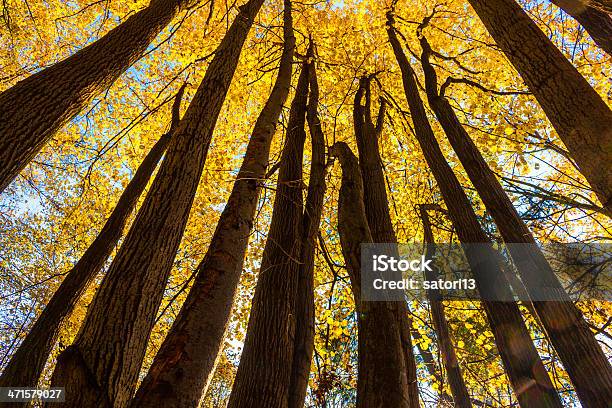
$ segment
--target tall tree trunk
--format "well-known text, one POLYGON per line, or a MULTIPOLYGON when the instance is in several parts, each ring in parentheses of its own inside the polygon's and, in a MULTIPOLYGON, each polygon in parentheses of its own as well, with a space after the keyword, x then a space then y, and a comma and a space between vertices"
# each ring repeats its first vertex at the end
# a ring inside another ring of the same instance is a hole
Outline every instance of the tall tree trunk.
POLYGON ((612 171, 610 167, 609 154, 612 149, 612 112, 599 95, 545 35, 514 0, 468 0, 496 42, 517 70, 541 106, 574 160, 598 197, 608 214, 612 216, 612 171))
POLYGON ((552 3, 556 5, 576 20, 589 34, 595 43, 610 56, 612 56, 612 16, 604 11, 583 1, 577 0, 551 0, 552 3))
POLYGON ((24 167, 28 164, 54 134, 66 123, 73 118, 97 95, 112 84, 117 78, 143 55, 149 45, 163 28, 180 12, 193 5, 197 4, 198 0, 152 0, 149 6, 131 17, 97 41, 64 60, 34 74, 0 94, 0 192, 2 192, 24 167))
POLYGON ((264 250, 242 354, 228 405, 229 408, 283 408, 288 406, 294 344, 296 303, 301 249, 303 206, 302 191, 302 165, 305 136, 305 119, 309 82, 309 63, 308 58, 303 64, 289 116, 285 146, 282 153, 272 218, 264 250))
MULTIPOLYGON (((355 132, 357 143, 362 180, 367 180, 364 184, 364 201, 367 220, 374 242, 381 243, 398 243, 390 216, 386 187, 378 141, 383 129, 386 103, 382 98, 375 125, 373 121, 371 110, 371 77, 362 77, 360 81, 360 85, 355 97, 353 111, 355 132), (365 95, 365 105, 361 104, 365 95)), ((402 332, 402 343, 404 350, 405 364, 409 387, 410 406, 419 407, 419 397, 416 373, 416 365, 410 332, 411 324, 407 314, 407 306, 403 302, 389 304, 394 307, 402 332)))
POLYGON ((437 182, 460 240, 464 246, 465 253, 472 270, 490 326, 493 332, 500 355, 519 403, 523 408, 538 407, 561 407, 561 403, 543 364, 531 339, 516 303, 502 300, 512 299, 512 291, 502 271, 499 258, 481 227, 466 195, 439 147, 428 120, 424 106, 419 94, 414 71, 404 53, 393 26, 394 22, 393 15, 391 11, 387 15, 387 29, 390 41, 402 73, 404 89, 411 113, 416 136, 429 166, 437 182))
MULTIPOLYGON (((432 320, 437 337, 439 349, 442 357, 453 399, 455 406, 459 408, 470 408, 472 405, 468 390, 464 381, 451 337, 445 314, 445 310, 441 295, 437 289, 431 289, 427 291, 427 296, 430 306, 432 320)), ((427 206, 422 205, 419 209, 421 219, 424 229, 424 240, 427 246, 426 255, 426 259, 433 259, 435 252, 435 242, 431 225, 427 211, 427 206)), ((437 280, 438 278, 436 269, 432 270, 426 272, 428 280, 437 280)))
POLYGON ((395 303, 386 301, 381 302, 361 301, 361 244, 373 242, 366 215, 364 200, 364 187, 357 159, 348 146, 342 142, 338 142, 330 148, 330 156, 339 158, 342 169, 342 182, 339 196, 338 213, 338 227, 342 251, 350 278, 358 319, 358 369, 357 408, 382 407, 415 408, 409 387, 402 340, 402 328, 397 317, 397 308, 395 303))
POLYGON ((290 0, 285 0, 284 21, 284 46, 277 78, 271 93, 255 124, 241 167, 229 198, 218 223, 206 255, 196 270, 195 281, 179 313, 155 358, 130 407, 197 407, 201 397, 205 394, 221 349, 235 293, 243 267, 246 250, 255 215, 258 200, 268 163, 271 143, 282 108, 289 92, 295 43, 292 26, 291 5, 290 0))
POLYGON ((122 234, 125 225, 163 154, 178 123, 180 103, 184 88, 184 84, 174 102, 172 123, 169 131, 159 139, 144 159, 119 199, 114 209, 100 232, 72 269, 67 272, 66 276, 5 368, 0 379, 0 386, 36 386, 45 364, 56 341, 63 321, 70 315, 75 305, 88 285, 102 268, 122 234))
POLYGON ((202 172, 215 124, 237 65, 242 47, 254 19, 264 0, 251 0, 244 5, 218 48, 199 88, 171 140, 166 157, 129 232, 101 284, 89 308, 87 315, 75 342, 60 355, 52 380, 53 385, 66 387, 67 407, 113 406, 117 408, 125 407, 132 396, 146 348, 147 343, 171 268, 183 233, 202 172))
MULTIPOLYGON (((325 160, 325 140, 318 114, 319 89, 314 61, 309 71, 310 94, 306 114, 311 138, 312 152, 311 165, 308 189, 304 212, 302 218, 302 245, 300 261, 296 305, 296 325, 293 360, 289 394, 289 408, 300 408, 304 407, 314 347, 315 320, 314 299, 314 269, 315 251, 326 187, 325 178, 326 169, 325 160)), ((311 46, 308 58, 313 58, 311 46)))
POLYGON ((534 310, 542 323, 570 378, 583 405, 591 407, 605 407, 612 399, 612 367, 580 312, 568 296, 539 248, 531 232, 522 220, 498 180, 461 124, 449 102, 438 90, 436 72, 429 60, 432 50, 425 36, 419 35, 423 51, 421 58, 425 79, 428 100, 467 174, 494 220, 505 242, 509 244, 509 252, 531 298, 534 310), (594 378, 592 374, 594 369, 599 374, 594 378), (519 243, 528 245, 512 245, 519 243))
POLYGON ((413 328, 411 331, 411 335, 415 342, 420 355, 423 360, 423 364, 428 373, 433 379, 439 387, 437 391, 437 404, 441 407, 446 407, 453 406, 453 399, 443 388, 445 379, 442 373, 438 370, 435 358, 431 350, 427 348, 418 341, 424 337, 419 331, 413 328))
POLYGON ((607 13, 612 15, 612 1, 610 0, 587 0, 588 5, 591 7, 607 13))

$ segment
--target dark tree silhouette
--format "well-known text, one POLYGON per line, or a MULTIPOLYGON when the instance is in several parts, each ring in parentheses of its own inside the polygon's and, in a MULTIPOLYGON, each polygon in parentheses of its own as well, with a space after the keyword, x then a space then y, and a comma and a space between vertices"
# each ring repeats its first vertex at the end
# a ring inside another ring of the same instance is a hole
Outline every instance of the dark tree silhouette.
POLYGON ((303 63, 290 112, 285 143, 281 159, 272 217, 263 255, 242 353, 238 369, 228 404, 228 408, 282 408, 288 406, 294 350, 294 339, 296 327, 296 300, 300 268, 300 257, 302 249, 302 219, 303 209, 302 186, 302 165, 304 144, 306 136, 305 127, 309 81, 309 59, 303 63))
POLYGON ((148 7, 135 14, 97 41, 64 60, 40 71, 23 80, 0 94, 0 193, 4 190, 7 186, 62 126, 77 115, 92 99, 111 85, 122 73, 143 56, 148 46, 179 12, 197 4, 200 0, 152 0, 148 7))
POLYGON ((511 383, 521 407, 561 407, 561 403, 543 364, 531 339, 516 303, 506 300, 513 299, 511 288, 502 271, 499 258, 492 246, 489 239, 480 226, 469 200, 439 147, 430 124, 418 90, 414 71, 405 55, 394 28, 393 11, 387 13, 387 32, 401 71, 404 89, 412 117, 416 137, 441 192, 460 241, 465 245, 465 253, 473 273, 480 296, 502 360, 511 383))
POLYGON ((283 105, 289 92, 295 43, 292 25, 291 4, 289 0, 285 0, 284 19, 284 46, 276 82, 265 105, 256 122, 240 169, 228 200, 218 223, 205 257, 197 267, 195 281, 183 305, 132 402, 130 407, 189 407, 196 406, 205 392, 213 374, 218 355, 221 349, 236 290, 242 270, 249 237, 253 224, 258 200, 268 164, 271 144, 283 105))
MULTIPOLYGON (((508 196, 464 128, 461 124, 448 100, 439 93, 436 72, 429 60, 432 50, 421 30, 427 25, 427 19, 419 28, 419 37, 423 52, 421 58, 425 79, 426 92, 429 103, 470 179, 494 220, 505 242, 510 244, 509 251, 523 282, 528 297, 522 296, 526 301, 531 296, 534 310, 545 329, 571 380, 582 403, 587 406, 605 406, 612 398, 612 367, 580 312, 566 293, 543 254, 538 247, 532 234, 517 212, 508 196), (592 370, 596 370, 599 374, 595 379, 592 375, 592 370), (547 295, 541 292, 546 287, 547 295), (526 245, 512 245, 517 243, 526 245)), ((519 287, 523 289, 522 285, 512 284, 515 290, 519 287)))
POLYGON ((468 0, 493 38, 517 70, 539 103, 572 157, 598 197, 608 215, 612 217, 612 172, 610 168, 609 152, 612 151, 612 111, 598 94, 537 26, 514 0, 468 0))
POLYGON ((150 333, 162 298, 165 285, 185 227, 203 168, 215 125, 238 61, 243 44, 263 0, 249 0, 240 11, 218 48, 191 103, 172 138, 163 163, 132 226, 95 295, 79 333, 73 344, 60 354, 52 379, 52 385, 66 387, 66 407, 125 407, 132 397, 150 333))

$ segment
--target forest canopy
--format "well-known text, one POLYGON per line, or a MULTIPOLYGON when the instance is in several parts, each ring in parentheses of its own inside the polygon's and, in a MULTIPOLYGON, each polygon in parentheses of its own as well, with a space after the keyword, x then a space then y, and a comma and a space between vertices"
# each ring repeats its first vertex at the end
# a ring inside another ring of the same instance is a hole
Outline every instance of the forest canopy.
POLYGON ((3 0, 0 18, 0 377, 0 387, 66 387, 66 407, 96 407, 376 407, 609 407, 612 402, 612 319, 609 287, 612 202, 612 5, 609 1, 445 0, 237 0, 104 0, 3 0), (485 244, 485 252, 505 259, 485 270, 468 247, 464 252, 483 299, 448 300, 433 291, 397 301, 369 302, 360 296, 360 243, 414 243, 433 256, 434 244, 485 244), (554 258, 569 260, 577 244, 607 249, 607 257, 574 280, 542 247, 553 247, 554 258), (540 284, 553 289, 555 301, 535 300, 532 288, 540 284), (528 244, 525 252, 497 251, 506 243, 528 244), (488 301, 485 294, 517 296, 518 302, 488 301), (494 286, 485 282, 486 273, 500 278, 494 286))

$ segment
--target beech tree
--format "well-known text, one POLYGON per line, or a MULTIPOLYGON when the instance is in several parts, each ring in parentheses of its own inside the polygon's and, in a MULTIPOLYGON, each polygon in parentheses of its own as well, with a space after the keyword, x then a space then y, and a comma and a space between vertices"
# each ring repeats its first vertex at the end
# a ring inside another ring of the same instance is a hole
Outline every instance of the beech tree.
POLYGON ((125 71, 144 54, 148 46, 159 33, 177 14, 197 4, 198 0, 152 0, 149 6, 129 18, 102 38, 60 62, 44 69, 25 79, 0 94, 0 192, 4 190, 7 186, 34 157, 59 128, 74 117, 96 96, 107 88, 125 71))
POLYGON ((216 121, 235 70, 244 41, 263 0, 251 0, 240 7, 240 11, 217 50, 204 78, 169 144, 166 157, 130 230, 97 291, 77 338, 59 357, 52 379, 52 384, 66 387, 66 405, 75 407, 104 406, 125 407, 132 396, 150 332, 162 297, 165 284, 185 226, 202 171, 216 121))
POLYGON ((160 138, 144 159, 119 199, 116 206, 99 234, 72 269, 67 272, 65 278, 3 371, 0 380, 0 386, 21 385, 35 387, 56 340, 62 323, 71 312, 83 292, 103 266, 120 238, 130 215, 136 206, 138 200, 149 181, 169 142, 178 124, 180 104, 185 87, 184 84, 180 89, 172 108, 172 120, 169 131, 160 138))
POLYGON ((580 312, 564 290, 545 257, 539 249, 533 236, 518 214, 512 203, 494 174, 461 124, 448 100, 438 90, 436 71, 430 61, 432 49, 422 31, 429 23, 429 17, 418 27, 418 34, 423 51, 421 57, 425 79, 426 92, 429 103, 470 179, 496 223, 505 242, 509 244, 509 252, 525 285, 526 293, 532 297, 532 304, 550 339, 566 369, 583 404, 587 406, 605 406, 612 398, 612 367, 580 312), (600 374, 596 380, 592 378, 591 371, 595 366, 600 374), (519 243, 528 245, 512 245, 519 243))
POLYGON ((311 61, 307 59, 303 64, 290 111, 285 142, 281 159, 272 217, 262 259, 242 354, 227 407, 284 407, 288 405, 294 352, 294 343, 296 327, 296 309, 303 233, 302 228, 303 201, 302 194, 302 165, 304 144, 306 136, 305 127, 311 61))
POLYGON ((424 106, 419 94, 414 71, 405 55, 394 28, 393 11, 387 13, 387 30, 391 44, 401 70, 405 93, 412 116, 416 137, 442 194, 451 219, 462 244, 473 244, 464 247, 490 325, 495 337, 496 343, 507 373, 521 407, 560 407, 561 403, 543 364, 534 346, 516 303, 512 302, 512 291, 500 267, 498 256, 490 245, 490 241, 479 224, 468 198, 441 151, 427 117, 424 106), (483 263, 483 259, 494 260, 483 263))
MULTIPOLYGON (((314 61, 309 68, 309 85, 310 89, 306 115, 311 138, 312 152, 308 189, 302 219, 302 241, 296 299, 296 323, 293 360, 289 393, 289 407, 300 408, 304 406, 306 397, 314 348, 315 307, 314 302, 314 268, 315 252, 326 187, 325 178, 326 170, 325 139, 318 114, 319 94, 319 88, 314 61)), ((312 44, 306 58, 314 58, 314 49, 312 44)))
POLYGON ((612 150, 612 111, 575 68, 551 42, 514 0, 469 0, 470 3, 497 44, 517 70, 535 97, 595 193, 608 214, 612 216, 612 172, 603 170, 609 168, 608 152, 612 150))
MULTIPOLYGON (((459 364, 453 343, 451 338, 445 311, 443 300, 438 289, 427 289, 427 297, 430 307, 432 318, 432 322, 436 333, 438 344, 446 372, 454 403, 456 407, 467 408, 472 407, 472 403, 459 364)), ((440 207, 435 205, 420 205, 419 210, 420 216, 424 231, 424 241, 426 245, 426 259, 434 259, 435 251, 435 240, 428 212, 428 210, 440 210, 440 207)), ((426 278, 431 281, 437 280, 438 276, 437 270, 434 264, 434 269, 426 271, 426 278)))
MULTIPOLYGON (((354 125, 359 157, 359 162, 362 179, 367 181, 363 185, 365 210, 373 241, 379 243, 398 243, 393 227, 389 211, 389 207, 378 141, 383 129, 386 103, 382 98, 380 104, 375 124, 373 120, 371 110, 371 75, 360 79, 358 91, 355 96, 353 111, 354 125), (365 96, 365 105, 361 105, 365 96)), ((411 323, 408 318, 407 308, 404 304, 398 303, 389 305, 395 308, 394 312, 402 329, 402 345, 404 349, 404 354, 406 373, 408 380, 410 404, 418 407, 418 389, 416 379, 416 367, 410 333, 411 323)))
POLYGON ((344 259, 349 273, 358 320, 358 362, 357 407, 385 406, 402 407, 419 407, 413 404, 414 397, 410 395, 412 389, 408 383, 405 353, 403 343, 403 329, 397 315, 397 307, 391 302, 378 302, 362 301, 361 296, 361 244, 373 242, 367 219, 363 197, 364 187, 357 159, 348 146, 342 142, 337 142, 330 149, 330 155, 339 159, 342 169, 342 181, 338 204, 338 227, 344 259))
POLYGON ((208 387, 221 348, 235 293, 242 270, 249 237, 252 227, 262 183, 265 178, 272 140, 281 111, 289 91, 295 42, 290 1, 284 0, 284 44, 276 81, 268 99, 255 124, 242 164, 206 255, 197 268, 195 281, 181 310, 155 358, 132 403, 131 407, 156 407, 160 406, 189 407, 197 405, 208 387))

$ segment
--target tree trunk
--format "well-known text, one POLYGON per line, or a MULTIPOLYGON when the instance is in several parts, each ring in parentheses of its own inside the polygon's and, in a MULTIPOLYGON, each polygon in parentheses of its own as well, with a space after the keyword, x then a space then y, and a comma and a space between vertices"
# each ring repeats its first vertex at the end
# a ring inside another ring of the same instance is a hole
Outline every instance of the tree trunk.
POLYGON ((71 270, 67 272, 66 276, 5 368, 0 379, 0 387, 17 386, 36 387, 45 364, 58 336, 62 323, 71 313, 75 305, 88 285, 102 268, 122 234, 124 227, 138 200, 150 179, 169 142, 178 120, 181 97, 184 90, 184 85, 177 95, 173 109, 173 118, 170 131, 161 137, 144 159, 119 199, 113 211, 98 235, 71 270))
POLYGON ((602 99, 576 69, 551 42, 514 0, 470 0, 470 3, 496 42, 517 70, 541 106, 583 174, 598 197, 608 214, 612 216, 612 172, 610 168, 609 153, 612 149, 612 112, 602 99))
MULTIPOLYGON (((437 289, 431 289, 427 291, 427 296, 430 306, 432 320, 437 337, 439 349, 442 357, 453 399, 455 406, 459 408, 469 408, 473 406, 463 377, 451 338, 449 329, 445 314, 445 310, 441 295, 437 289)), ((420 215, 424 229, 424 240, 427 246, 426 255, 426 259, 433 259, 435 252, 435 242, 426 206, 420 206, 420 215)), ((432 271, 426 271, 428 280, 438 280, 436 269, 432 271)))
POLYGON ((306 134, 304 129, 309 77, 309 60, 303 64, 290 112, 284 149, 282 154, 272 218, 262 258, 260 271, 253 301, 243 351, 227 408, 284 408, 288 406, 294 344, 296 307, 301 248, 303 203, 302 196, 302 169, 303 151, 306 134))
MULTIPOLYGON (((362 77, 360 81, 360 85, 355 97, 353 114, 362 180, 368 180, 364 184, 364 201, 367 220, 374 242, 381 243, 392 243, 397 244, 397 240, 390 216, 385 180, 378 141, 383 129, 386 104, 385 100, 381 99, 375 125, 373 121, 371 111, 371 77, 362 77), (365 95, 365 105, 360 105, 365 95)), ((407 314, 407 306, 403 303, 394 303, 389 305, 396 308, 395 312, 402 330, 402 341, 409 388, 410 405, 414 407, 419 407, 419 397, 416 373, 416 365, 410 332, 411 324, 407 314)))
POLYGON ((393 27, 394 21, 393 14, 389 11, 387 27, 388 35, 402 73, 404 89, 411 113, 417 139, 440 189, 451 219, 457 231, 459 239, 464 246, 465 253, 472 270, 498 349, 507 373, 520 405, 524 408, 537 407, 561 407, 561 403, 555 390, 534 346, 516 303, 502 300, 513 298, 511 289, 501 269, 499 258, 481 227, 466 195, 439 147, 428 120, 426 112, 419 94, 413 69, 405 55, 393 27))
POLYGON ((375 302, 361 300, 361 244, 373 242, 366 215, 365 205, 363 200, 364 188, 357 159, 345 143, 337 142, 330 150, 330 156, 338 157, 342 168, 342 181, 339 198, 338 211, 338 227, 342 251, 350 278, 358 320, 358 367, 357 408, 382 407, 415 408, 409 387, 402 338, 402 328, 397 317, 397 304, 389 301, 375 302))
POLYGON ((420 39, 423 50, 421 58, 425 79, 428 100, 467 174, 494 220, 504 240, 509 246, 509 252, 520 275, 536 312, 560 358, 570 378, 583 405, 591 407, 606 406, 612 399, 612 369, 606 357, 583 317, 564 290, 549 264, 538 247, 532 234, 517 212, 501 185, 458 119, 452 107, 444 96, 439 94, 436 71, 428 59, 432 52, 426 38, 421 34, 420 39), (593 370, 599 373, 595 379, 592 374, 593 370), (526 245, 512 245, 517 243, 526 245))
POLYGON ((180 12, 197 3, 197 0, 152 0, 149 6, 131 17, 97 41, 64 60, 32 75, 0 94, 0 193, 4 190, 8 185, 62 126, 76 116, 92 99, 111 85, 117 78, 143 55, 149 45, 163 28, 180 12))
POLYGON ((411 329, 411 336, 415 341, 419 354, 423 360, 423 364, 428 373, 439 386, 437 392, 438 396, 437 404, 441 407, 446 407, 453 406, 452 404, 453 400, 451 396, 446 393, 443 389, 445 379, 442 374, 438 371, 435 359, 431 351, 423 346, 419 341, 423 336, 415 329, 411 329))
POLYGON ((185 226, 203 169, 215 124, 235 70, 244 41, 263 0, 251 0, 244 5, 218 48, 198 90, 172 138, 164 161, 133 224, 90 305, 86 318, 74 343, 60 357, 52 379, 53 385, 66 387, 67 407, 95 407, 111 404, 116 408, 125 407, 132 396, 145 352, 148 339, 185 226))
POLYGON ((612 17, 607 13, 596 7, 590 5, 578 0, 551 0, 552 3, 556 5, 576 20, 589 34, 598 47, 605 51, 608 55, 612 56, 612 17))
POLYGON ((284 46, 277 78, 269 98, 256 121, 241 167, 229 198, 221 216, 205 257, 197 268, 195 281, 179 313, 155 358, 130 407, 196 407, 205 393, 213 374, 218 355, 222 348, 224 335, 231 310, 235 293, 242 270, 249 237, 253 224, 262 182, 265 178, 271 143, 282 108, 289 92, 295 43, 292 26, 291 5, 290 0, 285 0, 284 23, 284 46))
MULTIPOLYGON (((302 245, 300 261, 296 306, 296 328, 294 344, 294 351, 289 394, 289 408, 304 408, 314 346, 315 320, 314 303, 314 267, 315 251, 326 186, 325 179, 326 168, 325 161, 325 140, 317 110, 318 110, 319 90, 314 61, 309 71, 310 94, 306 114, 311 137, 312 153, 311 166, 308 189, 304 212, 302 218, 302 245)), ((311 51, 307 57, 314 58, 311 51)))
POLYGON ((610 0, 587 0, 588 5, 591 7, 607 13, 612 15, 612 1, 610 0))

